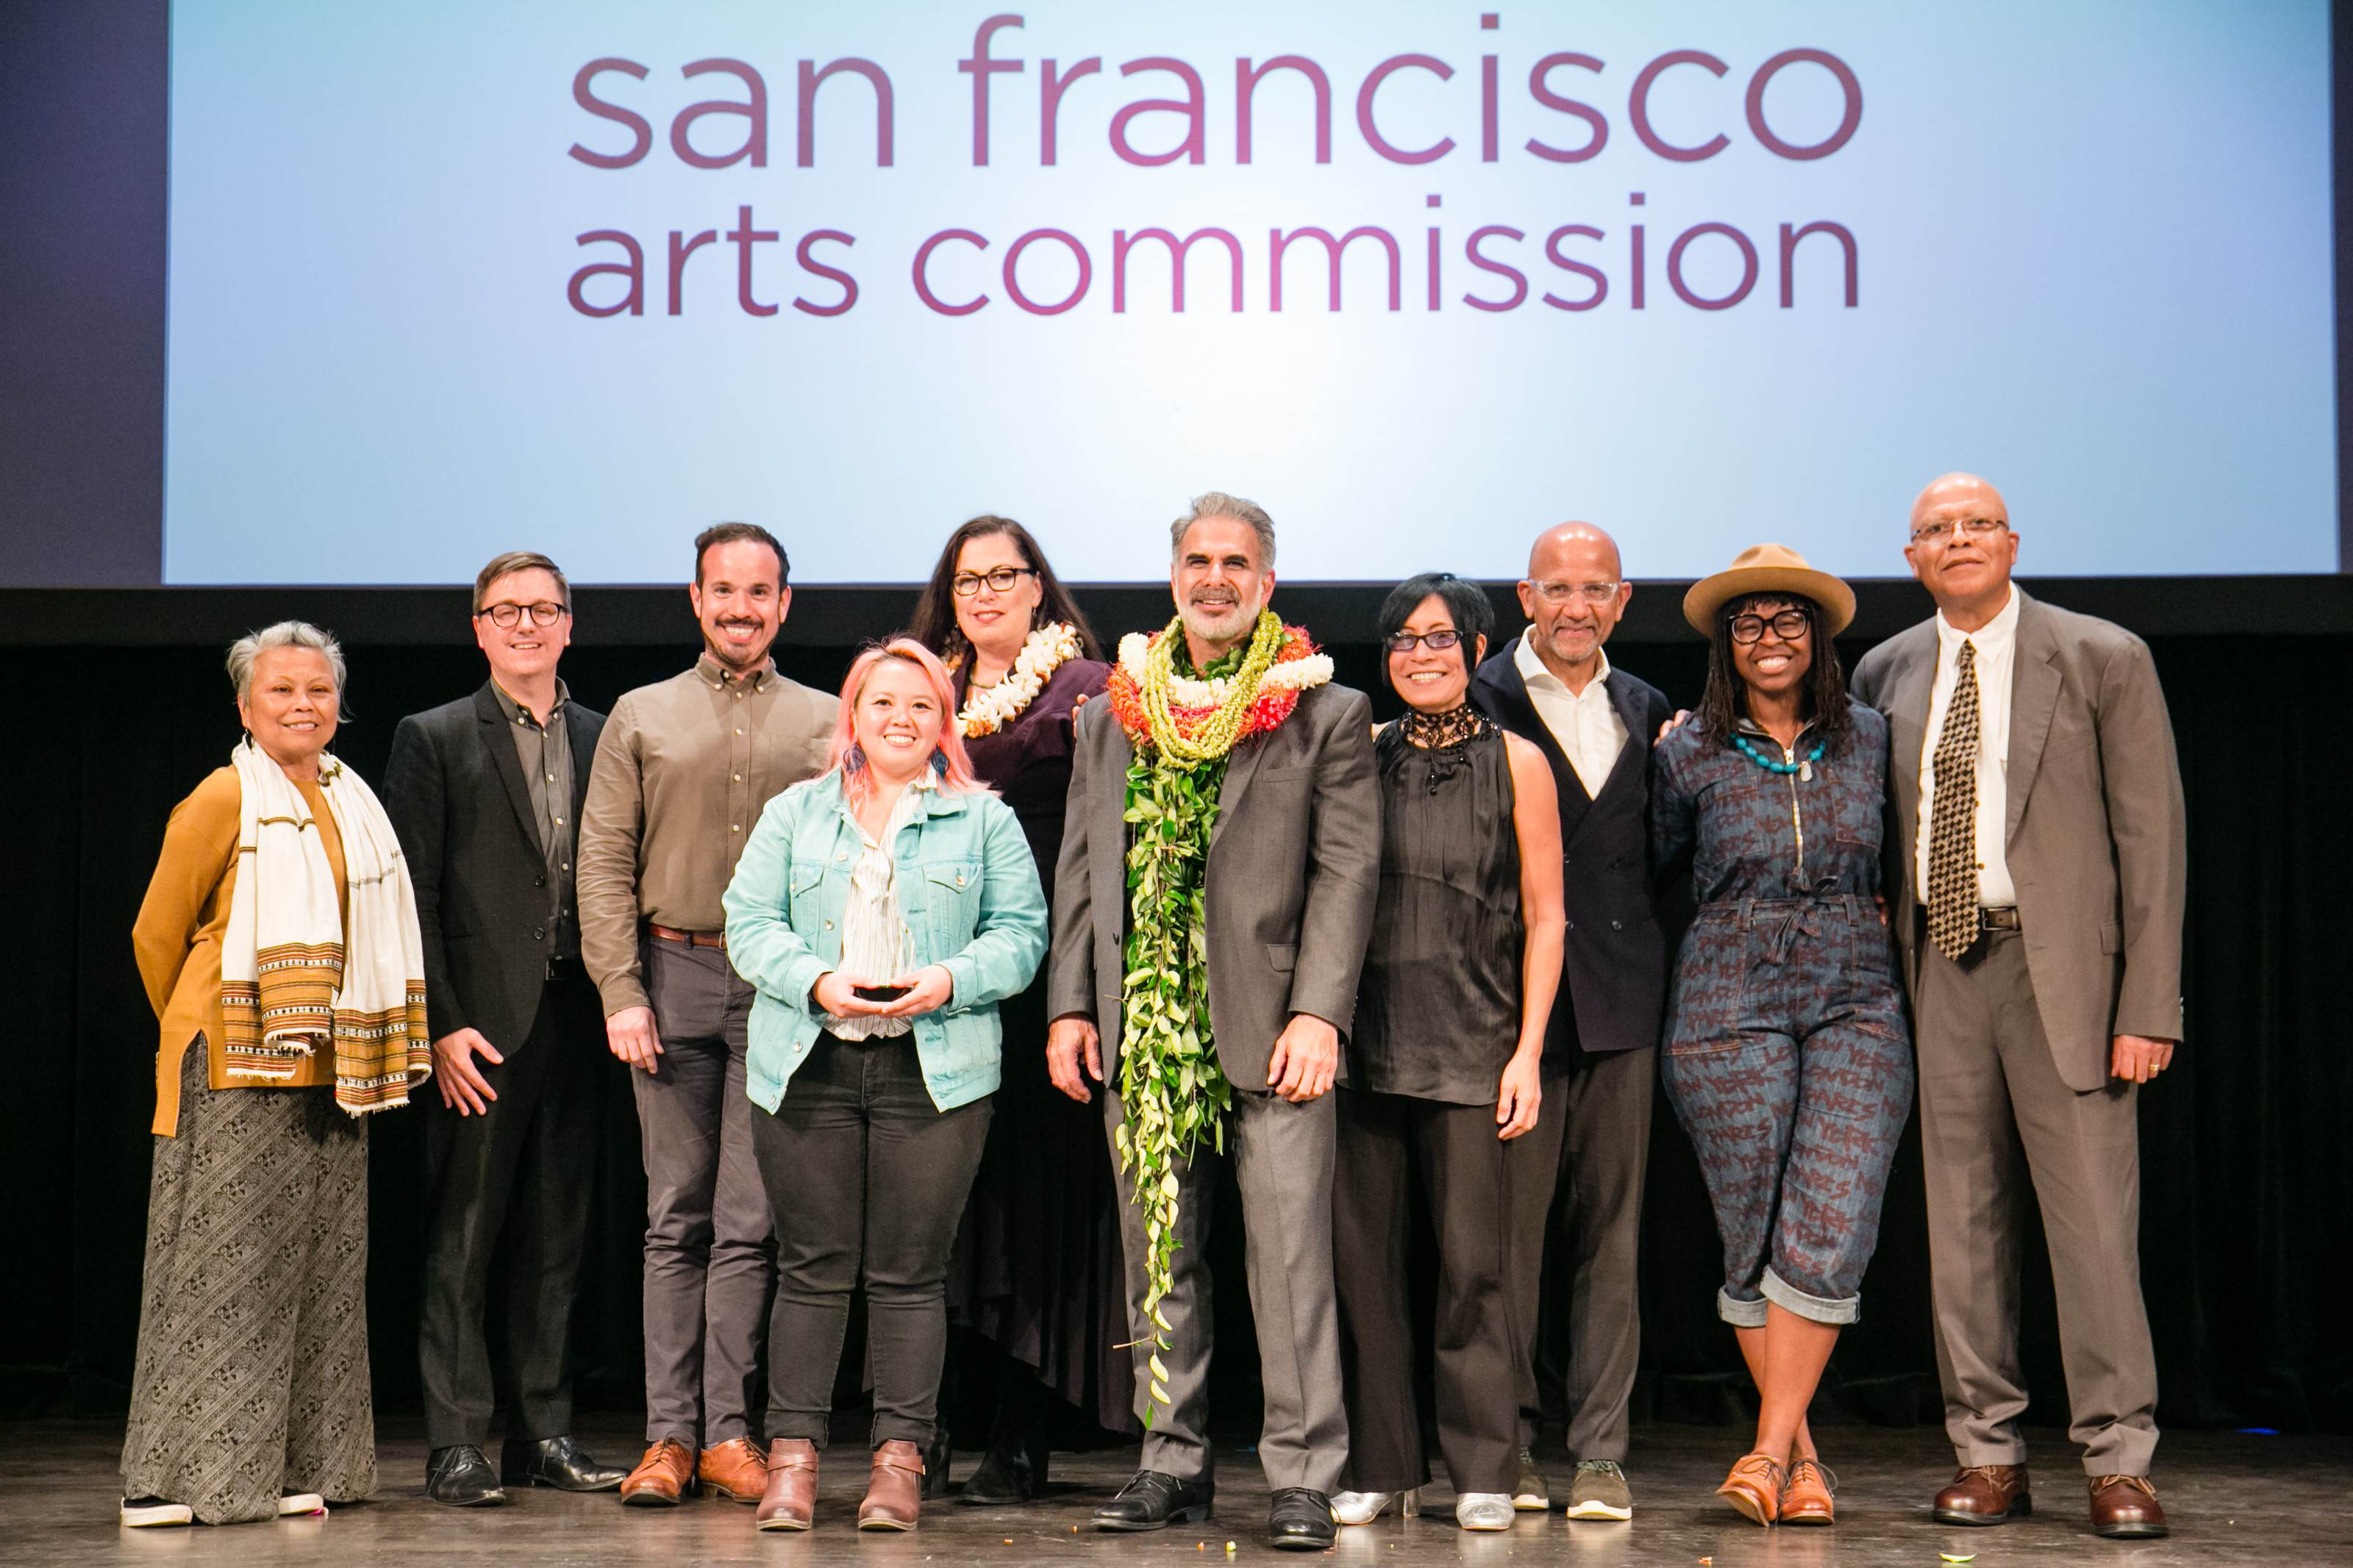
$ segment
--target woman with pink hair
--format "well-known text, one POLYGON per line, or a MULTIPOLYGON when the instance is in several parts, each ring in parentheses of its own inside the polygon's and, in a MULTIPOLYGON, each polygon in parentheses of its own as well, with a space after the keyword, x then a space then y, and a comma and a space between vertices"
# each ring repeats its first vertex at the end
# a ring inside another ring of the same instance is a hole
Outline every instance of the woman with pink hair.
POLYGON ((776 1218, 779 1281, 771 1321, 768 1483, 755 1519, 759 1529, 808 1529, 852 1289, 865 1289, 875 1387, 871 1468, 860 1528, 905 1530, 917 1524, 924 1454, 934 1435, 946 1325, 944 1288, 955 1232, 982 1153, 999 1070, 998 1002, 1025 989, 1045 952, 1047 905, 1017 816, 976 781, 954 725, 952 680, 935 655, 910 638, 896 637, 859 656, 846 680, 828 772, 773 799, 748 841, 724 900, 728 957, 755 990, 747 1065, 755 1152, 776 1218))

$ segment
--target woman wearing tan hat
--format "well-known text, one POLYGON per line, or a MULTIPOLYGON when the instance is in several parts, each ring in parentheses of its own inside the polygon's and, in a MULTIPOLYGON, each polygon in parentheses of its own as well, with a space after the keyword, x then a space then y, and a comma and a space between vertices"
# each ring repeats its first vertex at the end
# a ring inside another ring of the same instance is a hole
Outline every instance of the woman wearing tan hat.
POLYGON ((1725 1250, 1718 1314, 1733 1326, 1761 1396, 1756 1447, 1735 1465, 1719 1494, 1759 1524, 1831 1524, 1831 1491, 1803 1417, 1841 1326, 1858 1317, 1860 1279, 1873 1250, 1888 1168, 1911 1101, 1912 1065, 1892 945, 1877 906, 1889 730, 1879 713, 1849 700, 1831 637, 1853 618, 1852 591, 1784 547, 1760 544, 1689 592, 1685 617, 1712 641, 1707 683, 1700 709, 1657 748, 1651 838, 1662 874, 1688 858, 1700 909, 1675 963, 1662 1065, 1662 1084, 1699 1155, 1725 1250))

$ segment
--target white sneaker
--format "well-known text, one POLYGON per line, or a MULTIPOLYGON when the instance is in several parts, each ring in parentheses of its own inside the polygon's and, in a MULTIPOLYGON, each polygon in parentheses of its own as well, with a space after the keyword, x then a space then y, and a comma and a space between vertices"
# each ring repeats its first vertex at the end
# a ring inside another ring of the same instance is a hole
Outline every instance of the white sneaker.
POLYGON ((1482 1531, 1501 1531, 1509 1529, 1514 1522, 1515 1512, 1512 1495, 1504 1493, 1473 1493, 1459 1494, 1455 1510, 1458 1525, 1464 1530, 1482 1531))
POLYGON ((135 1500, 123 1499, 121 1505, 121 1523, 127 1528, 189 1525, 193 1523, 193 1512, 188 1505, 151 1497, 135 1500))
POLYGON ((307 1514, 323 1513, 327 1510, 325 1500, 319 1493, 301 1492, 283 1494, 280 1500, 278 1511, 280 1518, 307 1514))
POLYGON ((1377 1492, 1344 1491, 1334 1494, 1331 1499, 1332 1514, 1335 1523, 1343 1525, 1360 1525, 1371 1523, 1395 1503, 1400 1504, 1401 1516, 1410 1518, 1419 1516, 1419 1489, 1409 1489, 1401 1492, 1377 1492))

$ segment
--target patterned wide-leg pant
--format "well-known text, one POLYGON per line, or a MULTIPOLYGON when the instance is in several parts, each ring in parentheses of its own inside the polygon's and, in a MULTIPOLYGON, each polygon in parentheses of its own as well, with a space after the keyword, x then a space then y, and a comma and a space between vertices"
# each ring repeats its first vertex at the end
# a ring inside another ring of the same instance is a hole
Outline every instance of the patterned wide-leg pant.
POLYGON ((139 1345, 121 1469, 124 1497, 153 1496, 188 1505, 200 1521, 217 1524, 275 1517, 280 1490, 316 1492, 333 1501, 366 1497, 376 1484, 365 1309, 368 1207, 365 1121, 341 1110, 327 1088, 209 1089, 201 1037, 183 1058, 179 1136, 155 1138, 139 1345))

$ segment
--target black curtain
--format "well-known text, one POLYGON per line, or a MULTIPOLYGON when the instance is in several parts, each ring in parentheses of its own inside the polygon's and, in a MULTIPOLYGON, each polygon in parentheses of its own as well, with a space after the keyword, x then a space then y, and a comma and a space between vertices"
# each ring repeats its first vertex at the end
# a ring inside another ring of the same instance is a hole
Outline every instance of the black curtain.
MULTIPOLYGON (((2347 782, 2353 773, 2353 692, 2342 678, 2353 637, 2211 637, 2162 639, 2155 645, 2179 745, 2190 817, 2186 1046, 2174 1069, 2142 1096, 2143 1281, 2159 1355, 2165 1425, 2353 1431, 2353 1356, 2340 1331, 2353 1280, 2344 1239, 2353 1233, 2353 1059, 2338 1005, 2349 969, 2335 894, 2353 883, 2347 782)), ((16 758, 0 774, 0 820, 16 864, 0 921, 14 973, 10 1061, 0 1101, 0 1177, 17 1211, 0 1278, 0 1415, 120 1410, 132 1364, 150 1160, 154 1025, 132 963, 128 937, 171 807, 227 755, 237 731, 216 647, 111 649, 94 643, 16 649, 0 710, 16 758)), ((1753 1397, 1711 1300, 1721 1255, 1695 1163, 1661 1097, 1644 1223, 1642 1417, 1704 1421, 1743 1419, 1753 1397)), ((1916 1132, 1905 1135, 1859 1324, 1844 1335, 1817 1409, 1819 1417, 1902 1424, 1939 1418, 1926 1313, 1927 1263, 1916 1132)), ((583 1405, 624 1409, 642 1401, 638 1303, 643 1182, 627 1082, 610 1072, 579 1339, 583 1405)), ((417 1119, 396 1112, 372 1120, 372 1332, 379 1408, 396 1412, 417 1400, 417 1119)), ((473 690, 484 673, 472 648, 374 647, 352 649, 352 709, 336 750, 370 780, 379 779, 396 718, 473 690)), ((621 691, 682 668, 691 648, 581 647, 567 655, 564 674, 579 700, 606 709, 621 691)), ((2066 1405, 2046 1268, 2030 1265, 2024 1339, 2036 1425, 2064 1426, 2066 1405)), ((1690 704, 1704 675, 1699 645, 1618 641, 1611 658, 1690 704)), ((1252 1359, 1239 1321, 1223 1332, 1219 1405, 1247 1415, 1252 1359)), ((831 689, 852 651, 839 647, 783 649, 787 674, 831 689)), ((1343 681, 1374 691, 1390 712, 1371 647, 1335 647, 1343 681)), ((1216 1249, 1222 1268, 1239 1264, 1231 1230, 1216 1249)))

